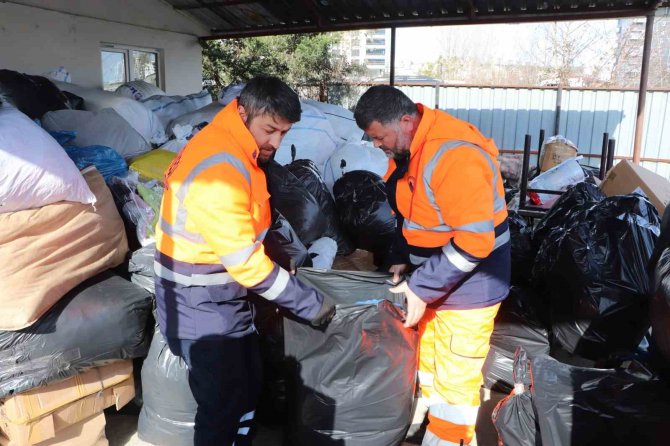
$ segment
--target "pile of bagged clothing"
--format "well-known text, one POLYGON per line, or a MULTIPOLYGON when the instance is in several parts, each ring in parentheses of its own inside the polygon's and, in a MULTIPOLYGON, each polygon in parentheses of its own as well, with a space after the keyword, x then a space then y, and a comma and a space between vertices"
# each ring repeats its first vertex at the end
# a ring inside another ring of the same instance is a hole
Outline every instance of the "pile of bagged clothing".
POLYGON ((147 330, 152 304, 151 294, 123 278, 128 245, 125 228, 104 178, 123 173, 124 157, 110 148, 118 165, 98 164, 86 153, 89 161, 81 162, 80 152, 99 151, 110 157, 108 146, 95 146, 83 132, 83 139, 70 146, 55 138, 76 138, 74 133, 52 135, 35 122, 54 112, 81 112, 82 99, 62 92, 47 79, 0 70, 0 216, 0 262, 3 266, 0 275, 3 291, 0 301, 0 442, 15 445, 99 445, 106 444, 104 409, 113 406, 120 409, 135 397, 132 359, 146 356, 149 342, 147 330))
POLYGON ((512 286, 509 297, 502 304, 495 322, 490 351, 483 371, 485 387, 509 394, 494 410, 493 419, 502 445, 574 445, 635 443, 652 445, 666 443, 670 418, 670 384, 668 372, 668 324, 670 295, 666 280, 670 269, 667 252, 670 245, 670 214, 661 222, 659 211, 643 193, 607 196, 594 182, 578 181, 558 197, 542 218, 532 222, 511 210, 509 218, 512 247, 512 286))

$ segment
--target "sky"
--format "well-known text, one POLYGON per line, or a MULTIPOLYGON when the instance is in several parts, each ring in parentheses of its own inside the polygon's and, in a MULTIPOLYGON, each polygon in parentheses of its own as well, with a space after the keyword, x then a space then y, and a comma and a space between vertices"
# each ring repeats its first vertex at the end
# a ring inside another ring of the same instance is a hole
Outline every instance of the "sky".
MULTIPOLYGON (((401 75, 404 67, 420 66, 427 62, 432 62, 440 55, 461 57, 467 55, 484 60, 492 60, 499 64, 521 63, 531 61, 538 52, 538 43, 545 40, 547 23, 528 23, 524 24, 506 24, 408 28, 398 28, 396 34, 396 65, 401 75)), ((576 63, 588 66, 598 54, 602 54, 605 47, 610 47, 616 42, 617 20, 598 20, 588 22, 590 28, 595 29, 605 37, 600 43, 592 45, 576 63)))

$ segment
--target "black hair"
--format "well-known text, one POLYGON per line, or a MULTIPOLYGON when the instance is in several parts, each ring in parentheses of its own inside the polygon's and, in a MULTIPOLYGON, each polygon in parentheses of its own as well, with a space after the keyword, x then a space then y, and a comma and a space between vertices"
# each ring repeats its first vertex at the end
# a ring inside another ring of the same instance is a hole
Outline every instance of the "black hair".
POLYGON ((398 120, 405 114, 412 115, 417 114, 416 104, 407 96, 401 91, 393 87, 385 85, 378 85, 370 88, 361 96, 355 108, 354 115, 357 124, 361 129, 366 130, 371 125, 373 121, 377 121, 381 124, 385 125, 391 122, 398 120))
POLYGON ((300 102, 297 93, 291 89, 288 85, 278 78, 273 76, 266 76, 264 75, 255 77, 248 82, 241 92, 239 97, 238 104, 244 107, 248 117, 249 123, 254 117, 266 114, 283 118, 292 123, 294 123, 300 120, 301 112, 300 102))

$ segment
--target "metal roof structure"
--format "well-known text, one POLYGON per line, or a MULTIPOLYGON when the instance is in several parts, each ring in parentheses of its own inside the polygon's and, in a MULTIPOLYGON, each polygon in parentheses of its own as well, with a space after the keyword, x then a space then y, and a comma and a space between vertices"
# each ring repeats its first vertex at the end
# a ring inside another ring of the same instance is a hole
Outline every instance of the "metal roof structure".
POLYGON ((208 39, 332 31, 378 28, 498 23, 614 18, 646 15, 658 7, 670 6, 670 0, 346 0, 165 0, 177 10, 184 12, 209 28, 211 33, 203 38, 208 39))

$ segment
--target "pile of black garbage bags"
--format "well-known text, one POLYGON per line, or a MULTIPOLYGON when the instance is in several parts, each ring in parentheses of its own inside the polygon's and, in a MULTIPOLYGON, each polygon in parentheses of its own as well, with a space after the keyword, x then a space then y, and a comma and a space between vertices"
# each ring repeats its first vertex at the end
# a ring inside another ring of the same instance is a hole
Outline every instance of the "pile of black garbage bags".
POLYGON ((607 197, 593 184, 581 183, 566 191, 545 216, 532 224, 515 212, 510 212, 509 219, 512 243, 512 286, 509 297, 502 303, 491 340, 491 349, 483 371, 485 387, 509 394, 495 407, 493 418, 501 445, 547 446, 613 444, 666 445, 670 436, 670 233, 670 213, 661 222, 657 210, 644 196, 636 194, 607 197))

